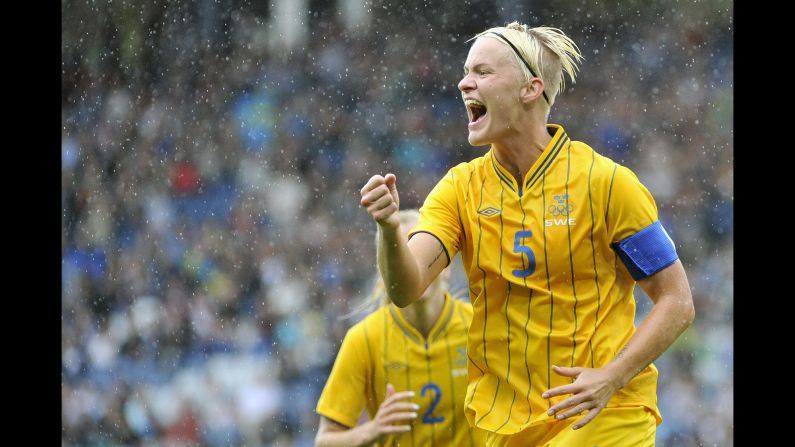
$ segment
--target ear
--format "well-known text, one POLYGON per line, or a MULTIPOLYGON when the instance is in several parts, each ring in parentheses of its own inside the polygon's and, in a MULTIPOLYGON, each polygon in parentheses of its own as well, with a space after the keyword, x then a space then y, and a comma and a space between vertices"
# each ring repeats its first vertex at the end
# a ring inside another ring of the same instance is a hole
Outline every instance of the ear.
POLYGON ((521 102, 527 104, 540 98, 543 98, 542 93, 545 87, 544 82, 541 78, 535 77, 530 81, 525 83, 521 90, 520 95, 521 102))

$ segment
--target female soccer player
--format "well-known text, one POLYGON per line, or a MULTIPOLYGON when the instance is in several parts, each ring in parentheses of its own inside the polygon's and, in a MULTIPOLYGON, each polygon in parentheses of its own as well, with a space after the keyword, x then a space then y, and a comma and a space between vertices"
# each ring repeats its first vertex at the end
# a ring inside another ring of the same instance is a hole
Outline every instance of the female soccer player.
POLYGON ((414 227, 407 244, 398 216, 399 200, 395 174, 374 175, 361 190, 361 203, 380 226, 378 262, 390 299, 399 306, 409 306, 460 251, 469 283, 473 314, 468 343, 469 379, 465 413, 470 423, 488 431, 486 446, 653 446, 656 426, 660 421, 656 392, 658 372, 653 363, 694 320, 694 309, 688 281, 674 244, 661 224, 653 197, 631 171, 570 137, 561 125, 548 123, 549 112, 563 86, 565 72, 573 81, 580 53, 573 41, 559 30, 546 27, 531 28, 515 22, 503 27, 490 28, 474 37, 458 87, 469 116, 468 139, 473 146, 491 145, 484 155, 450 169, 424 201, 418 226, 414 227), (634 290, 636 282, 648 295, 654 306, 636 330, 634 290))
MULTIPOLYGON (((348 331, 317 406, 321 424, 314 442, 316 446, 361 446, 376 443, 383 446, 482 446, 485 433, 469 426, 463 412, 467 383, 466 350, 467 332, 472 314, 471 305, 453 298, 447 289, 450 270, 446 269, 427 288, 418 300, 410 306, 401 309, 387 301, 383 284, 379 279, 372 297, 383 305, 348 331), (365 407, 370 418, 366 423, 356 426, 365 407)), ((419 214, 416 210, 403 210, 398 215, 404 229, 403 238, 417 222, 419 214)))

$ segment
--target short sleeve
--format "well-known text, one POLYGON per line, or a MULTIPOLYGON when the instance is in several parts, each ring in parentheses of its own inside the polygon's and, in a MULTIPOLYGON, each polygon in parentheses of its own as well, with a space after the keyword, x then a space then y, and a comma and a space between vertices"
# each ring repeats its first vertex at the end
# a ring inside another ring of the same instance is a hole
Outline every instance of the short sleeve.
POLYGON ((428 233, 437 239, 444 247, 448 260, 448 265, 460 248, 461 232, 462 234, 461 222, 458 209, 456 191, 456 181, 455 172, 451 169, 437 184, 429 194, 420 210, 420 217, 418 223, 409 234, 409 238, 420 232, 428 233))
POLYGON ((657 209, 654 199, 648 190, 628 168, 617 165, 612 179, 606 216, 608 234, 611 244, 634 279, 639 280, 650 276, 675 262, 678 258, 673 242, 659 221, 657 209))
POLYGON ((331 372, 319 399, 316 409, 317 413, 349 427, 355 427, 366 403, 367 380, 369 364, 369 356, 362 326, 357 324, 349 330, 343 341, 331 372))
POLYGON ((613 176, 608 194, 607 213, 606 217, 608 234, 610 243, 617 243, 647 227, 658 220, 658 213, 655 201, 646 187, 641 183, 633 172, 624 166, 617 165, 613 176))

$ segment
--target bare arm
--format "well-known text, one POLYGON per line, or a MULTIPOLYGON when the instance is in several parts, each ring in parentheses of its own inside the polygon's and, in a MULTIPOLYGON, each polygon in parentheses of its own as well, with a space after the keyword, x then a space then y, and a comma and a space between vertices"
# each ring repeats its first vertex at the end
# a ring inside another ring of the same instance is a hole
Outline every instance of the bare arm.
POLYGON ((407 242, 405 238, 408 229, 398 229, 399 236, 387 235, 385 231, 381 231, 377 253, 379 268, 385 284, 387 295, 398 307, 405 307, 417 300, 431 283, 447 265, 448 261, 441 244, 436 238, 425 233, 418 233, 407 242))
POLYGON ((694 321, 695 311, 688 281, 681 262, 677 260, 673 264, 649 277, 637 282, 655 304, 626 345, 609 365, 622 387, 670 347, 679 336, 694 321))
POLYGON ((315 447, 360 446, 364 446, 372 444, 373 437, 369 435, 370 430, 367 424, 372 425, 372 420, 362 425, 352 428, 346 426, 321 415, 319 427, 314 443, 315 447))
POLYGON ((406 307, 415 301, 446 266, 448 261, 441 244, 436 238, 424 233, 417 234, 409 241, 405 240, 408 229, 402 228, 398 217, 399 198, 396 186, 396 177, 392 174, 387 174, 384 178, 379 175, 373 176, 361 190, 361 204, 379 225, 377 255, 379 268, 390 300, 400 307, 406 307))
POLYGON ((393 425, 396 421, 405 423, 416 418, 419 406, 407 400, 414 396, 413 391, 404 391, 396 394, 393 385, 387 384, 387 397, 381 405, 375 418, 353 428, 344 425, 321 415, 319 428, 314 443, 315 447, 349 447, 368 446, 379 440, 384 435, 407 432, 411 430, 411 425, 393 425))
POLYGON ((608 402, 610 397, 665 351, 692 322, 695 314, 692 298, 686 275, 680 261, 678 261, 653 275, 638 282, 654 303, 652 309, 634 334, 612 362, 602 368, 595 369, 578 367, 572 368, 553 366, 553 370, 560 375, 577 378, 574 383, 552 389, 543 394, 544 398, 567 394, 573 395, 559 402, 550 408, 549 415, 568 409, 557 415, 557 419, 564 419, 588 410, 588 414, 574 424, 573 428, 578 429, 592 420, 608 402))

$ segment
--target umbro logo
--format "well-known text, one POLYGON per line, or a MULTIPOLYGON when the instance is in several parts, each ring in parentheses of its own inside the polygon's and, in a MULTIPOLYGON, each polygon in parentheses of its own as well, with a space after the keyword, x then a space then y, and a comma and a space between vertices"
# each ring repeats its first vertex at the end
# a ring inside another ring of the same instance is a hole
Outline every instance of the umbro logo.
POLYGON ((500 213, 502 211, 500 210, 492 207, 488 207, 486 208, 478 211, 478 214, 480 214, 487 217, 490 217, 500 213))
POLYGON ((391 362, 393 363, 388 363, 384 365, 384 368, 390 370, 403 370, 407 368, 409 366, 405 363, 399 362, 391 362))

